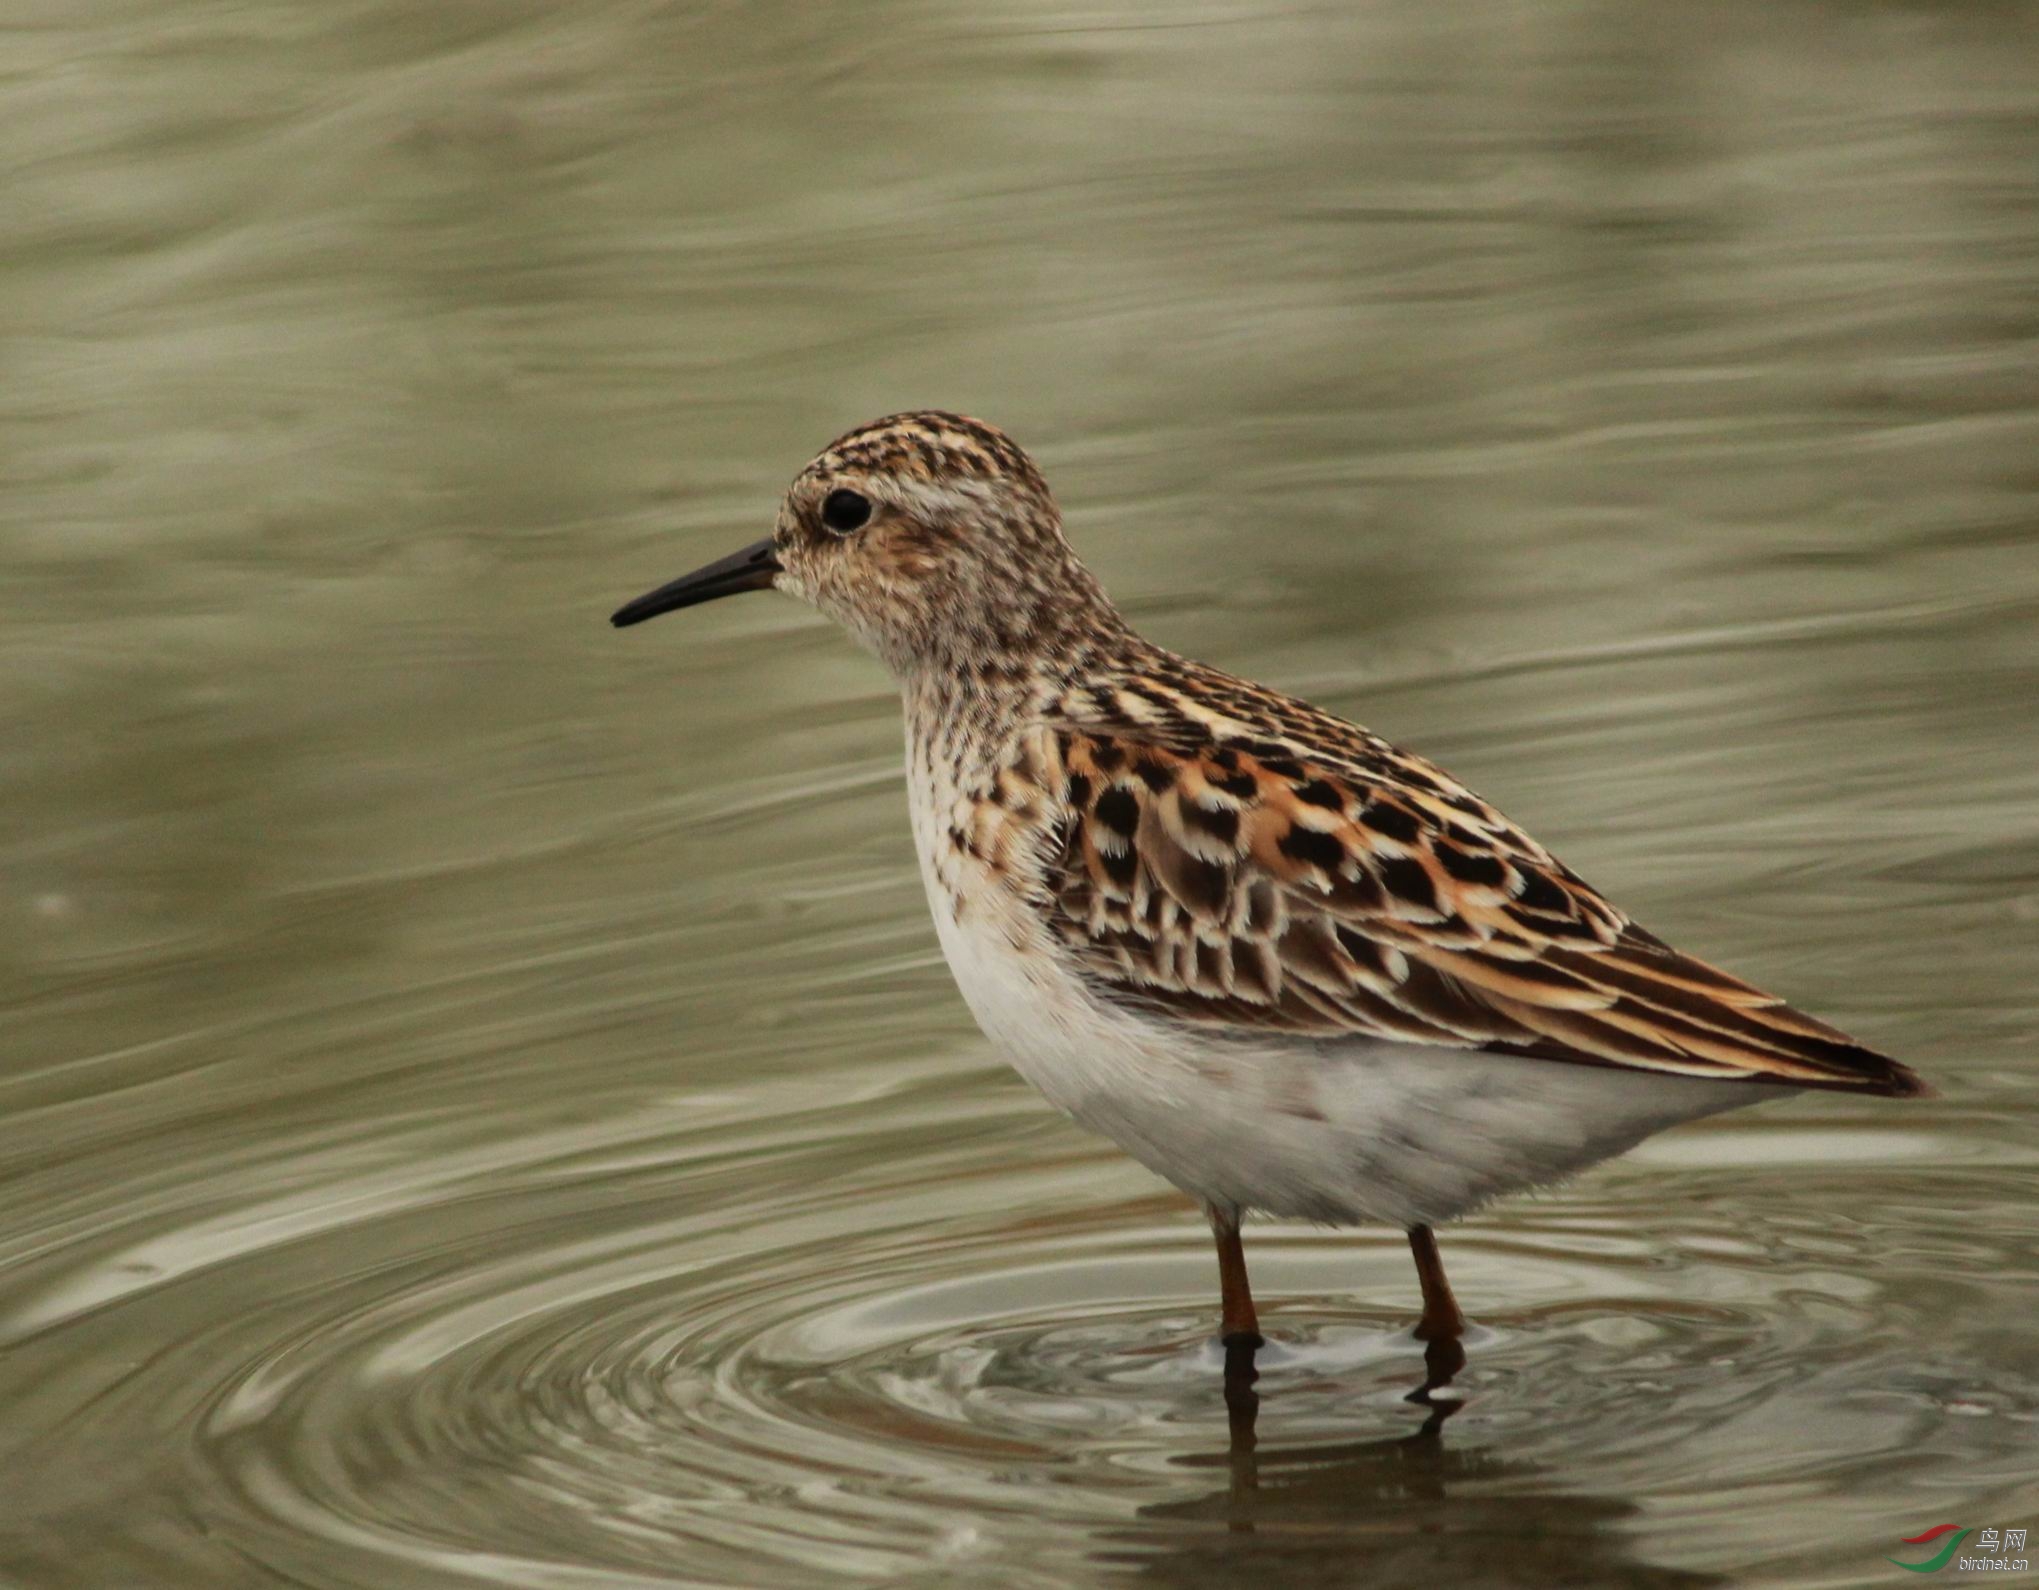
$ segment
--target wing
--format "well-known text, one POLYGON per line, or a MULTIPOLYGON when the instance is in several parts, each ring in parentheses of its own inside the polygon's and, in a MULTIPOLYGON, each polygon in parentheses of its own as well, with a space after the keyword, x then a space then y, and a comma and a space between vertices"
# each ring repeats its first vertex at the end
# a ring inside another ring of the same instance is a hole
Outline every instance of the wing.
POLYGON ((1088 702, 1050 722, 1067 795, 1043 902, 1054 931, 1082 977, 1106 999, 1225 1029, 1321 1036, 1355 1035, 1686 1075, 1907 1095, 1925 1090, 1910 1070, 1748 984, 1678 952, 1640 928, 1498 812, 1436 768, 1356 728, 1282 697, 1274 719, 1256 686, 1224 682, 1256 697, 1251 727, 1204 682, 1186 698, 1165 684, 1088 702))

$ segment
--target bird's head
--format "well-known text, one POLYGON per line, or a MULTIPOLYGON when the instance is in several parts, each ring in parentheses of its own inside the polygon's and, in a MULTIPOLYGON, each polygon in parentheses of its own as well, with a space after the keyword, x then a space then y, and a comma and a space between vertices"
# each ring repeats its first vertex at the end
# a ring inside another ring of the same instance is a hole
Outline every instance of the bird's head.
POLYGON ((1027 454, 995 427, 950 412, 924 411, 890 416, 846 433, 811 461, 787 488, 772 535, 629 603, 611 619, 619 627, 722 596, 769 587, 799 596, 839 622, 904 678, 931 668, 995 665, 1042 652, 1076 629, 1118 625, 1110 603, 1068 546, 1047 484, 1027 454))

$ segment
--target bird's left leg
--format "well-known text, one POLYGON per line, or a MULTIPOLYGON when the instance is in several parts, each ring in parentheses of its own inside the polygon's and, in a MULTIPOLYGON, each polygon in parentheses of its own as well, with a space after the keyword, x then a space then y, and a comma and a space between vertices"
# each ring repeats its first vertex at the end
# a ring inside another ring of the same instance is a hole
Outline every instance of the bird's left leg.
POLYGON ((1431 1342, 1454 1341, 1462 1335, 1466 1324, 1443 1268, 1434 1232, 1428 1225, 1416 1225, 1408 1229, 1408 1237, 1418 1272, 1423 1300, 1423 1314, 1414 1332, 1418 1339, 1431 1342))

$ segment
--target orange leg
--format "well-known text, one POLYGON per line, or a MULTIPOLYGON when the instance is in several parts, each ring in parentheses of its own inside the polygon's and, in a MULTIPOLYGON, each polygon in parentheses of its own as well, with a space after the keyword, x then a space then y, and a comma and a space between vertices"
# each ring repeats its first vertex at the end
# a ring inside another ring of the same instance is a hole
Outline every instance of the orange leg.
POLYGON ((1254 1348, 1262 1344, 1249 1284, 1237 1218, 1210 1208, 1208 1213, 1216 1244, 1220 1271, 1222 1310, 1222 1340, 1229 1346, 1238 1345, 1254 1348))
POLYGON ((1418 1339, 1431 1342, 1454 1341, 1462 1335, 1466 1321, 1457 1303, 1444 1270, 1433 1230, 1427 1224, 1409 1228, 1408 1237, 1417 1268, 1423 1297, 1423 1314, 1414 1332, 1418 1339))

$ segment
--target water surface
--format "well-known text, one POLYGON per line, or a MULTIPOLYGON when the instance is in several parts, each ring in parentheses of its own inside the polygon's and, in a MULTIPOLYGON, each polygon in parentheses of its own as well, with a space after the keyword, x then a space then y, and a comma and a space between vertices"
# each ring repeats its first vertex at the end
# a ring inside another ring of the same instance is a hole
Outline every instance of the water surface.
POLYGON ((0 1579, 22 1586, 1329 1583, 1856 1584, 1929 1525, 2039 1526, 2034 944, 2039 944, 2039 42, 2028 7, 1955 5, 850 6, 20 0, 5 19, 0 424, 0 1579), (1222 1398, 1207 1236, 1180 1199, 1037 1102, 976 1036, 933 946, 904 824, 896 702, 879 668, 793 604, 757 598, 614 635, 615 603, 763 532, 785 479, 839 429, 929 403, 999 420, 1038 454, 1093 565, 1156 639, 1315 697, 1445 761, 1652 926, 1912 1060, 1943 1092, 1925 1104, 1811 1098, 1683 1129, 1594 1174, 1446 1233, 1447 1262, 1479 1327, 1447 1421, 1403 1399, 1424 1377, 1400 1236, 1267 1226, 1248 1239, 1270 1333, 1250 1443, 1222 1398))

